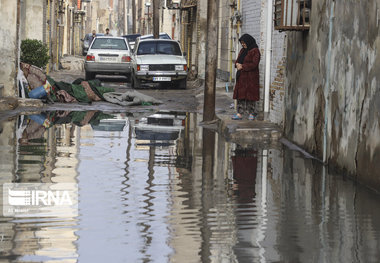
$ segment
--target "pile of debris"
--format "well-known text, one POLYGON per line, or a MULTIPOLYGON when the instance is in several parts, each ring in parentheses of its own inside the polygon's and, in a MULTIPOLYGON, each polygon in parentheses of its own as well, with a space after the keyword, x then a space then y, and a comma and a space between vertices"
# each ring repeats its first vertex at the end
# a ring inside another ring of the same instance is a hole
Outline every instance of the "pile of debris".
POLYGON ((124 106, 139 105, 149 105, 163 103, 154 98, 135 91, 129 91, 125 93, 118 93, 112 88, 104 87, 98 79, 86 81, 81 78, 76 79, 71 84, 63 81, 56 81, 44 73, 43 70, 33 65, 25 63, 21 63, 20 66, 25 82, 22 86, 25 92, 25 96, 35 99, 42 99, 48 103, 61 102, 70 103, 74 102, 89 103, 96 101, 106 101, 124 106))
POLYGON ((76 79, 73 83, 69 83, 61 81, 57 82, 44 73, 41 69, 33 65, 21 63, 20 67, 27 81, 26 88, 24 85, 25 92, 29 98, 40 99, 46 98, 46 102, 84 102, 88 103, 94 101, 99 101, 104 100, 103 94, 109 92, 114 92, 114 89, 102 86, 100 81, 96 79, 94 80, 86 81, 80 78, 76 79))

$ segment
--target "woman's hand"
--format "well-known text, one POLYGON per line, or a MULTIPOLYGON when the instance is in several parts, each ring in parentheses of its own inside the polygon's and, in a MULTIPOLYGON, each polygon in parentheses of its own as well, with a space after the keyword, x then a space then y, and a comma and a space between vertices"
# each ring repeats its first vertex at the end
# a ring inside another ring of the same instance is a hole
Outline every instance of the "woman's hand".
POLYGON ((236 63, 236 66, 237 70, 241 70, 242 68, 242 64, 238 63, 236 63))

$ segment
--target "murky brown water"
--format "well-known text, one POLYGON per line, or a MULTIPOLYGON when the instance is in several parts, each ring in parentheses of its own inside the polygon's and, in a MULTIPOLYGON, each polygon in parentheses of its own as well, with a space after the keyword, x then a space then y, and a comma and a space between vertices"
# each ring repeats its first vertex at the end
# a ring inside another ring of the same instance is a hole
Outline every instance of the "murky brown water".
POLYGON ((111 116, 98 112, 54 112, 47 115, 20 116, 0 123, 0 183, 21 182, 76 182, 79 186, 79 216, 75 218, 0 218, 0 262, 43 262, 47 261, 70 262, 377 262, 380 257, 380 196, 342 176, 329 173, 319 164, 279 145, 266 149, 229 143, 216 134, 198 127, 197 122, 203 118, 194 114, 176 114, 162 113, 146 119, 128 114, 115 114, 115 119, 110 120, 111 116))

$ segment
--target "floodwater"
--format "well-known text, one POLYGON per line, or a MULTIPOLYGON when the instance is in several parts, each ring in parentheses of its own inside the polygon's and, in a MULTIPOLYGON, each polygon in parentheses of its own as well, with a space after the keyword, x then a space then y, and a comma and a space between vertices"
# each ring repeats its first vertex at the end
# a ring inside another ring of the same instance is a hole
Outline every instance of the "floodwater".
POLYGON ((300 153, 276 144, 264 149, 251 145, 238 145, 225 141, 221 136, 196 125, 202 118, 198 114, 169 112, 133 114, 129 113, 109 114, 93 112, 51 112, 27 116, 17 116, 0 122, 0 183, 77 183, 79 190, 78 217, 0 217, 0 262, 235 262, 378 262, 380 255, 380 195, 341 175, 330 173, 315 160, 304 158, 300 153))

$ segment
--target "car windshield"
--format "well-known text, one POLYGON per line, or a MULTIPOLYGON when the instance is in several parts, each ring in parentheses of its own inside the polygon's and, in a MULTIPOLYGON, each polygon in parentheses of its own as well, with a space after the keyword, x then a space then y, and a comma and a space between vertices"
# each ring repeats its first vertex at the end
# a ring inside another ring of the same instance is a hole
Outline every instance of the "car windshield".
POLYGON ((103 38, 96 38, 91 48, 92 49, 103 49, 122 50, 126 50, 128 49, 126 44, 124 40, 123 39, 103 38))
POLYGON ((182 55, 179 45, 177 42, 167 41, 149 41, 145 42, 141 42, 138 47, 137 54, 138 55, 159 54, 173 55, 180 56, 182 55))

